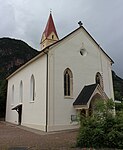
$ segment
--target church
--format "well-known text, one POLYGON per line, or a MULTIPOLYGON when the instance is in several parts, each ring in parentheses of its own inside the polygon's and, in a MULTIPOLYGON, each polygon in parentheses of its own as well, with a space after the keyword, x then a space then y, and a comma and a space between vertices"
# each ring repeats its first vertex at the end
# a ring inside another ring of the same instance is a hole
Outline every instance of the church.
POLYGON ((7 77, 8 83, 7 95, 6 114, 6 121, 12 123, 47 132, 54 131, 73 129, 79 128, 79 123, 77 119, 78 115, 84 114, 86 116, 91 115, 94 110, 94 103, 98 100, 106 100, 111 98, 114 100, 113 86, 112 79, 112 74, 111 69, 114 62, 106 53, 89 33, 83 26, 81 22, 79 22, 79 27, 61 39, 59 39, 55 26, 53 19, 52 14, 50 13, 47 24, 41 38, 41 49, 39 54, 33 58, 7 77))

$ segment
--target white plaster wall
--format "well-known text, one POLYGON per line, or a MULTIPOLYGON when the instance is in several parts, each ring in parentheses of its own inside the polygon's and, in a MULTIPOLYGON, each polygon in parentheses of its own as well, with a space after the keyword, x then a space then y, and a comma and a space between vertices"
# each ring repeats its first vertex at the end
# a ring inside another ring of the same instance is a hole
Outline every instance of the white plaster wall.
POLYGON ((18 115, 16 111, 14 111, 10 110, 14 107, 12 100, 12 86, 11 83, 10 85, 8 81, 7 93, 7 97, 6 110, 6 121, 16 124, 18 123, 18 115))
POLYGON ((111 64, 108 60, 107 58, 106 60, 106 56, 101 52, 102 66, 102 70, 103 74, 101 75, 103 76, 104 90, 109 98, 112 98, 114 100, 113 84, 112 77, 111 64))
POLYGON ((72 115, 76 114, 76 111, 73 106, 73 103, 77 97, 84 86, 86 85, 95 83, 95 76, 97 72, 100 72, 104 77, 105 91, 108 96, 113 96, 113 92, 111 88, 112 84, 109 80, 111 78, 111 74, 109 59, 102 53, 100 53, 100 49, 89 36, 83 29, 80 29, 70 36, 68 37, 57 46, 49 52, 49 105, 49 119, 48 117, 49 123, 49 130, 58 130, 71 128, 75 128, 75 123, 71 123, 71 115, 72 115), (64 76, 63 76, 65 68, 70 68, 73 74, 73 97, 70 99, 65 99, 64 96, 64 76), (87 55, 85 56, 81 56, 80 53, 80 48, 81 48, 83 44, 81 43, 84 43, 84 47, 87 51, 87 55))
POLYGON ((31 63, 26 67, 22 70, 17 73, 8 80, 8 90, 6 116, 6 121, 14 123, 16 123, 18 122, 18 118, 17 113, 16 111, 11 110, 12 108, 19 104, 19 99, 20 85, 21 79, 23 83, 23 94, 22 113, 22 125, 28 126, 34 128, 42 130, 45 130, 46 120, 46 55, 43 55, 43 56, 39 58, 34 62, 31 63), (32 73, 34 75, 35 81, 35 98, 34 102, 31 102, 30 99, 30 81, 32 73), (12 101, 11 97, 12 85, 14 85, 15 89, 15 100, 13 105, 11 105, 11 101, 12 101))

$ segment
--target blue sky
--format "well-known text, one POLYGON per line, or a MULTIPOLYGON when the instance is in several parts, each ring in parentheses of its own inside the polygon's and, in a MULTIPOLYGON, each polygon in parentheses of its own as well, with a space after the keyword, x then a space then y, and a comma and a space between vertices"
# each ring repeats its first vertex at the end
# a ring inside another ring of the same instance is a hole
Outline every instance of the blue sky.
POLYGON ((51 8, 52 10, 53 16, 59 37, 61 38, 72 31, 78 27, 78 21, 82 20, 84 26, 87 30, 94 38, 111 58, 114 60, 115 64, 113 65, 113 69, 116 73, 118 75, 123 78, 123 66, 122 68, 123 60, 123 21, 123 0, 107 0, 109 1, 103 0, 66 0, 34 0, 36 1, 30 0, 0 0, 0 18, 1 22, 0 29, 0 37, 8 37, 20 39, 26 42, 31 46, 36 49, 40 50, 40 42, 41 36, 46 24, 49 14, 51 8))

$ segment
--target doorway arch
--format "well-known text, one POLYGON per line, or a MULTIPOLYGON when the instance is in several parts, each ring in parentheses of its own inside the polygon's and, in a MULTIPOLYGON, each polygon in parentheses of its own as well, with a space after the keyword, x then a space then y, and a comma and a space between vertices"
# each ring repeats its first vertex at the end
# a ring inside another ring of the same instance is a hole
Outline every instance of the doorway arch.
POLYGON ((97 93, 92 97, 89 107, 89 116, 93 115, 95 107, 96 102, 100 100, 101 100, 105 99, 98 93, 97 93))

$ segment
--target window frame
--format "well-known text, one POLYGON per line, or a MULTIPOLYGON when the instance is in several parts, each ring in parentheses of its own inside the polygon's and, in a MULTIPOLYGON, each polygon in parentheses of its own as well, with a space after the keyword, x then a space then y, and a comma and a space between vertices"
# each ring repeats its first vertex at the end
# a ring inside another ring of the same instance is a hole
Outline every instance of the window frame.
POLYGON ((33 73, 30 80, 30 102, 34 102, 35 100, 35 79, 33 73))
POLYGON ((104 90, 103 79, 103 78, 100 72, 97 72, 95 77, 95 81, 97 85, 98 83, 103 90, 104 90))
POLYGON ((15 88, 13 83, 12 87, 12 91, 11 100, 11 105, 14 105, 14 101, 15 93, 15 88))
POLYGON ((22 103, 23 103, 23 83, 21 79, 20 84, 20 89, 19 98, 19 102, 22 103))
POLYGON ((68 68, 67 67, 64 71, 64 98, 69 98, 67 99, 72 98, 73 98, 73 75, 72 71, 68 68))

